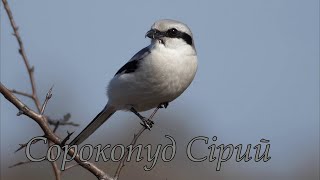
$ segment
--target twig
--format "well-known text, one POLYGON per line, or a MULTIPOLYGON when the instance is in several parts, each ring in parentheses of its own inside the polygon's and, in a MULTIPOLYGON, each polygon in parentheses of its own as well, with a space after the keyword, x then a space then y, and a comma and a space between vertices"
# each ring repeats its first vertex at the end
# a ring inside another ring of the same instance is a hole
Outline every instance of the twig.
MULTIPOLYGON (((130 150, 126 149, 124 157, 122 158, 117 168, 114 178, 114 180, 118 180, 119 176, 121 171, 124 166, 124 163, 127 158, 127 157, 129 153, 129 151, 130 150)), ((147 128, 143 126, 136 135, 135 133, 134 136, 134 137, 130 144, 130 145, 134 146, 141 135, 146 129, 147 128)), ((161 106, 159 105, 153 112, 149 118, 151 120, 152 120, 154 116, 161 106)))
POLYGON ((34 67, 31 67, 28 60, 23 43, 20 35, 18 29, 18 27, 15 22, 10 8, 8 4, 7 0, 2 0, 3 4, 9 18, 9 20, 13 29, 14 33, 14 35, 16 38, 18 42, 19 46, 19 54, 21 55, 28 72, 31 85, 32 89, 32 98, 34 101, 39 112, 41 107, 39 99, 37 95, 36 87, 34 77, 34 67))
POLYGON ((43 115, 45 109, 49 100, 52 96, 52 93, 53 85, 48 92, 47 92, 45 100, 41 108, 40 114, 43 115))
POLYGON ((13 93, 18 94, 24 96, 25 96, 32 99, 32 97, 33 99, 32 94, 27 93, 15 90, 16 89, 11 89, 13 90, 9 90, 13 93))
MULTIPOLYGON (((58 166, 57 163, 58 162, 52 161, 50 163, 52 167, 53 171, 55 175, 56 180, 61 180, 61 171, 58 166)), ((46 95, 46 97, 40 111, 40 115, 43 115, 44 112, 46 107, 49 100, 52 96, 52 93, 53 85, 49 90, 46 95)), ((59 125, 59 123, 57 123, 54 128, 53 132, 54 134, 57 129, 59 125)), ((50 158, 53 159, 55 159, 55 155, 56 156, 54 152, 50 154, 50 158)), ((48 146, 49 149, 54 143, 52 141, 49 141, 48 146)))
MULTIPOLYGON (((21 146, 15 151, 15 153, 21 150, 27 146, 28 145, 28 141, 27 143, 22 144, 18 144, 21 146)), ((34 144, 40 141, 41 140, 37 140, 37 139, 33 141, 32 140, 31 144, 34 144)), ((44 137, 44 136, 43 135, 43 137, 44 137)))

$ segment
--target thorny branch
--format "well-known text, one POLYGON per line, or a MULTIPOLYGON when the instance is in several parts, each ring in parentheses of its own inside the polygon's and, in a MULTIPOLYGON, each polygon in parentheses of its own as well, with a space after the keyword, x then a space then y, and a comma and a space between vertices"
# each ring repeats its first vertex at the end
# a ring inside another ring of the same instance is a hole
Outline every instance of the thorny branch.
POLYGON ((31 67, 26 54, 23 42, 20 36, 20 34, 18 30, 19 29, 15 22, 7 0, 2 0, 3 4, 9 18, 9 20, 14 32, 13 34, 16 38, 18 42, 19 46, 19 54, 21 55, 25 65, 28 72, 29 77, 32 89, 32 92, 31 97, 34 101, 37 109, 38 109, 39 112, 41 107, 40 103, 39 98, 38 99, 36 88, 34 76, 34 67, 31 67))
MULTIPOLYGON (((6 88, 1 82, 0 84, 0 93, 10 102, 19 110, 20 110, 24 113, 23 114, 34 120, 40 127, 45 134, 45 137, 50 141, 57 145, 61 146, 61 141, 62 141, 52 130, 46 120, 46 117, 39 114, 29 108, 23 103, 15 96, 11 93, 11 91, 6 88)), ((93 163, 81 161, 79 155, 77 154, 74 159, 78 164, 86 169, 96 176, 99 179, 112 180, 112 178, 106 175, 106 173, 100 169, 95 165, 93 163)), ((73 149, 68 150, 68 154, 72 157, 75 153, 73 149)))
MULTIPOLYGON (((8 16, 9 20, 14 32, 13 34, 16 38, 19 45, 19 53, 21 56, 23 60, 28 73, 31 86, 32 90, 32 94, 31 95, 28 93, 20 92, 13 90, 15 93, 29 97, 33 100, 39 113, 42 114, 48 101, 51 98, 47 97, 46 99, 42 107, 41 107, 39 99, 37 93, 35 81, 34 76, 34 67, 31 67, 27 57, 22 39, 18 30, 18 27, 15 22, 11 10, 7 1, 8 0, 2 0, 3 4, 8 16)), ((56 162, 51 162, 51 164, 53 168, 55 174, 56 180, 60 180, 61 178, 57 175, 61 172, 60 171, 57 167, 57 166, 56 162)), ((21 108, 19 112, 17 115, 21 115, 22 113, 21 108)))
MULTIPOLYGON (((73 125, 77 126, 77 124, 70 122, 66 122, 70 119, 70 115, 64 117, 65 121, 60 122, 51 120, 48 123, 48 119, 42 115, 50 98, 51 98, 52 94, 51 95, 52 88, 50 89, 42 106, 39 99, 37 94, 36 85, 34 77, 34 67, 31 66, 27 57, 22 39, 18 30, 18 27, 15 22, 10 8, 7 0, 2 0, 5 10, 8 16, 9 20, 14 32, 13 34, 16 38, 19 45, 19 53, 23 60, 28 73, 31 86, 32 90, 32 93, 28 93, 22 92, 15 90, 8 90, 1 82, 0 87, 0 91, 2 95, 19 109, 18 115, 26 115, 37 122, 42 129, 45 134, 44 136, 48 138, 51 141, 48 143, 49 147, 53 143, 59 145, 61 140, 54 133, 57 129, 59 125, 73 125), (12 94, 14 93, 25 96, 31 98, 34 102, 38 113, 37 113, 30 109, 17 98, 12 94), (53 132, 49 126, 51 124, 55 127, 53 132)), ((94 165, 90 163, 85 163, 81 162, 78 155, 75 160, 78 161, 79 164, 87 169, 100 179, 99 177, 105 176, 105 173, 94 165)), ((55 180, 61 180, 61 172, 56 163, 57 162, 51 162, 55 176, 55 180)), ((27 145, 22 144, 16 152, 24 148, 27 145)), ((12 167, 28 163, 29 162, 21 162, 12 167)), ((75 154, 71 149, 68 154, 75 154)))

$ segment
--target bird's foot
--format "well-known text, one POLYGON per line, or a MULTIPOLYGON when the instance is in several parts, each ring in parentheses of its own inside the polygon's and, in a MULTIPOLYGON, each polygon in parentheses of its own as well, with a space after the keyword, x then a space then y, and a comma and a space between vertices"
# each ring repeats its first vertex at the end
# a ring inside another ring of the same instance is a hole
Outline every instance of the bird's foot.
POLYGON ((153 121, 144 117, 143 118, 142 120, 141 118, 142 122, 143 123, 139 123, 146 128, 146 129, 151 130, 152 127, 154 123, 153 121))
POLYGON ((169 102, 164 102, 166 103, 161 103, 159 106, 159 108, 167 108, 169 104, 169 102))

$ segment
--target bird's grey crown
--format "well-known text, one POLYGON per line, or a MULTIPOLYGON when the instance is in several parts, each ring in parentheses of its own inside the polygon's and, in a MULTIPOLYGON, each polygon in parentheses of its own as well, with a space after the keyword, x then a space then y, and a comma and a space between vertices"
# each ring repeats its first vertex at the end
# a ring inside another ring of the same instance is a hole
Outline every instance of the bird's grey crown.
POLYGON ((156 29, 160 31, 164 32, 172 28, 174 28, 178 30, 179 31, 186 33, 192 37, 192 33, 188 26, 185 24, 181 22, 175 20, 167 19, 157 20, 152 26, 151 29, 156 29))

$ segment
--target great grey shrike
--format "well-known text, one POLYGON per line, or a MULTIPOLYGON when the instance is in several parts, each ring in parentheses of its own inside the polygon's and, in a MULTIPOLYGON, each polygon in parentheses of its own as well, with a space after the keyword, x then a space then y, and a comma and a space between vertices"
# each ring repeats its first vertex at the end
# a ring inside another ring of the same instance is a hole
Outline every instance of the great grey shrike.
POLYGON ((119 69, 115 75, 111 80, 107 89, 108 102, 104 108, 92 121, 69 145, 77 145, 81 143, 86 139, 99 127, 117 111, 122 110, 130 111, 137 115, 142 121, 144 126, 149 130, 152 126, 153 122, 139 114, 139 112, 149 110, 158 107, 165 107, 184 92, 194 79, 197 69, 197 55, 191 30, 183 23, 174 20, 164 19, 155 22, 145 36, 151 39, 151 44, 138 52, 123 66, 119 69))

